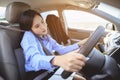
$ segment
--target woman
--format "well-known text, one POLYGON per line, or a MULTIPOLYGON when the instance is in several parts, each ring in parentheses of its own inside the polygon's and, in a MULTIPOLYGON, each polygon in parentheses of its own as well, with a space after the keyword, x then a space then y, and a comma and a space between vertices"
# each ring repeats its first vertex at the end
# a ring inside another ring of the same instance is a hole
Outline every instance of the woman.
POLYGON ((25 32, 22 39, 21 44, 21 46, 23 49, 25 57, 25 65, 26 71, 35 71, 46 70, 53 71, 53 69, 57 66, 61 67, 67 71, 72 72, 76 72, 80 71, 85 64, 86 59, 85 58, 83 55, 78 53, 78 50, 81 44, 82 44, 86 41, 76 43, 72 45, 68 46, 63 46, 57 43, 47 32, 47 26, 45 22, 43 20, 42 16, 37 12, 33 10, 27 10, 21 15, 20 19, 20 23, 21 29, 25 30, 25 32), (46 47, 50 54, 50 55, 47 54, 43 47, 45 46, 46 47), (59 53, 61 55, 53 55, 53 51, 55 51, 59 53))

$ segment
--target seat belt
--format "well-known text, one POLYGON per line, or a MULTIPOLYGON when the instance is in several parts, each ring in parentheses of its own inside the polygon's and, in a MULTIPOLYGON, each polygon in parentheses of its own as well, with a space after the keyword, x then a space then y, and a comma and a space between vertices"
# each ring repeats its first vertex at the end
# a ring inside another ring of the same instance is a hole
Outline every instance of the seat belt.
POLYGON ((58 67, 53 70, 55 71, 50 72, 48 71, 44 72, 41 74, 35 77, 33 80, 47 80, 54 75, 54 73, 60 68, 58 67))
POLYGON ((11 25, 7 26, 0 25, 0 28, 3 29, 15 31, 22 32, 26 32, 23 30, 19 29, 10 27, 10 26, 11 25))
POLYGON ((40 42, 44 52, 45 52, 46 55, 52 55, 52 54, 46 47, 42 41, 43 40, 32 31, 33 34, 37 37, 40 42))
POLYGON ((44 51, 46 55, 52 55, 52 54, 45 46, 39 37, 38 38, 42 46, 43 50, 44 51))
MULTIPOLYGON (((57 70, 59 67, 56 67, 53 72, 51 72, 47 71, 35 77, 33 80, 46 80, 50 78, 57 70)), ((46 47, 42 41, 42 39, 35 34, 33 33, 38 39, 40 42, 44 52, 45 52, 45 54, 49 56, 49 55, 53 55, 52 54, 46 47)))
POLYGON ((51 73, 49 71, 45 71, 47 72, 44 72, 41 74, 35 77, 33 80, 42 80, 51 73))

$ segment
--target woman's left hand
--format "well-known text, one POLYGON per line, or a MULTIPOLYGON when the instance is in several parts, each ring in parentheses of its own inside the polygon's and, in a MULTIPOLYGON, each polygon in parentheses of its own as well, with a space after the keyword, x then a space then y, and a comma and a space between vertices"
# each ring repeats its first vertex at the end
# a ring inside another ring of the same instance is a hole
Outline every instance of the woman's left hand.
POLYGON ((78 42, 78 45, 81 46, 85 44, 88 39, 89 38, 86 38, 78 42))

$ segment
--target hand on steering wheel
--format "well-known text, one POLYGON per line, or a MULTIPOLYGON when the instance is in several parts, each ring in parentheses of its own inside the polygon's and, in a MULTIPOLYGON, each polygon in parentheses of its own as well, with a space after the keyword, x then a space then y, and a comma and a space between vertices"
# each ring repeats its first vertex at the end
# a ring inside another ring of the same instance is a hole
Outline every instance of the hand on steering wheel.
MULTIPOLYGON (((99 26, 92 34, 87 40, 85 44, 80 47, 80 52, 78 53, 85 55, 83 56, 88 56, 89 54, 96 44, 100 39, 103 34, 105 30, 106 29, 102 26, 99 26)), ((61 75, 63 79, 64 78, 65 79, 69 77, 72 73, 73 72, 63 71, 61 75)))

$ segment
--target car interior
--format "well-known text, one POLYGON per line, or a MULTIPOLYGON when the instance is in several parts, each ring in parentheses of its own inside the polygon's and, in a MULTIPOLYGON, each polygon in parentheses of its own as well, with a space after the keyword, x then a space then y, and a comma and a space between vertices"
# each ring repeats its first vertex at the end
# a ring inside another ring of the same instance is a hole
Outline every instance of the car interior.
MULTIPOLYGON (((86 41, 89 43, 89 47, 88 45, 83 46, 83 54, 86 53, 90 55, 86 55, 91 59, 89 60, 88 60, 85 66, 80 72, 80 76, 84 77, 87 80, 120 80, 120 51, 119 40, 120 33, 118 32, 120 28, 120 24, 119 20, 115 17, 103 12, 96 9, 99 5, 101 1, 105 3, 107 3, 120 9, 119 5, 120 1, 118 0, 113 1, 111 0, 86 0, 86 2, 85 2, 81 0, 73 0, 67 1, 65 0, 69 4, 61 5, 64 4, 64 0, 63 0, 59 1, 53 0, 49 3, 52 3, 58 7, 56 8, 61 8, 58 10, 61 12, 62 9, 66 8, 69 10, 72 6, 72 9, 85 11, 90 13, 95 14, 98 16, 106 19, 113 23, 111 28, 111 25, 110 28, 108 23, 105 28, 107 28, 108 27, 113 30, 112 32, 106 31, 105 32, 101 31, 95 35, 91 32, 95 32, 93 31, 88 31, 85 35, 83 32, 88 30, 83 30, 83 31, 70 28, 66 29, 63 17, 54 15, 52 14, 47 15, 46 19, 47 27, 48 25, 50 35, 59 43, 63 45, 69 45, 87 37, 91 38, 93 34, 94 36, 94 40, 92 37, 91 41, 86 41), (90 52, 95 48, 92 48, 95 47, 101 51, 96 53, 95 52, 91 53, 90 52), (86 48, 91 48, 89 52, 86 48), (98 34, 99 36, 101 32, 102 36, 98 37, 98 34), (94 43, 93 47, 92 46, 92 42, 94 43), (79 31, 81 33, 78 35, 79 31), (111 3, 115 2, 115 4, 111 3), (71 2, 73 1, 74 3, 71 2), (59 4, 56 3, 61 3, 59 4)), ((32 9, 36 10, 40 12, 49 11, 49 7, 54 10, 55 8, 55 7, 48 3, 50 1, 41 1, 40 5, 36 0, 34 5, 32 1, 30 2, 26 0, 25 1, 9 0, 8 1, 9 3, 5 0, 7 4, 5 14, 5 19, 7 20, 7 24, 6 22, 0 22, 0 80, 29 80, 29 78, 26 78, 26 74, 25 67, 24 68, 25 62, 24 55, 21 47, 20 44, 22 37, 25 31, 21 30, 19 24, 19 18, 22 12, 26 11, 24 10, 32 9)), ((64 72, 58 76, 61 76, 65 79, 69 77, 72 74, 66 71, 62 71, 64 72)), ((83 79, 73 79, 76 80, 85 80, 83 79)), ((61 14, 63 14, 62 13, 58 13, 61 14)), ((58 79, 53 79, 56 80, 58 79)))

